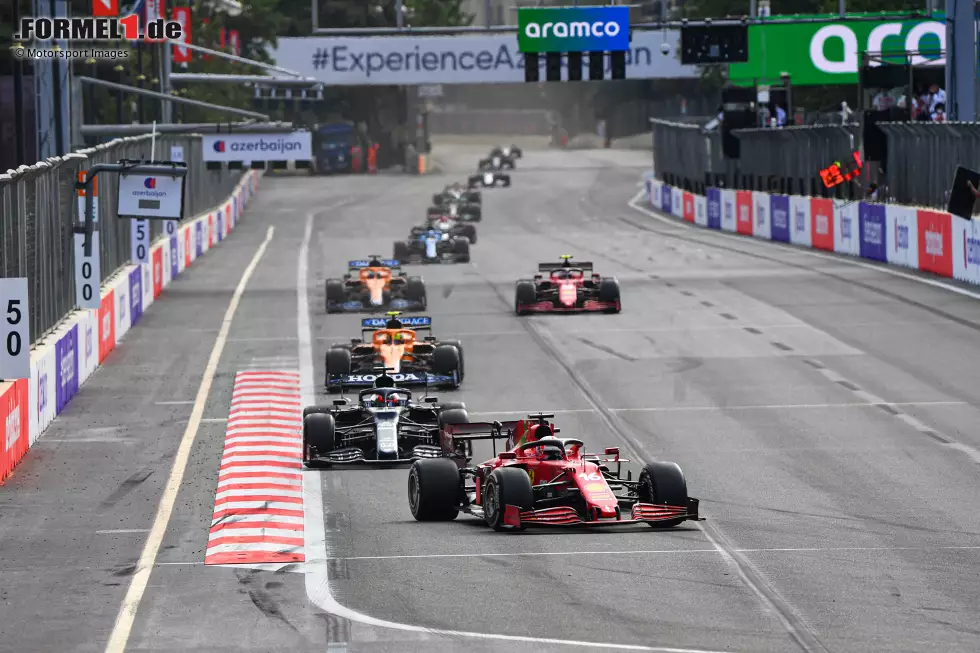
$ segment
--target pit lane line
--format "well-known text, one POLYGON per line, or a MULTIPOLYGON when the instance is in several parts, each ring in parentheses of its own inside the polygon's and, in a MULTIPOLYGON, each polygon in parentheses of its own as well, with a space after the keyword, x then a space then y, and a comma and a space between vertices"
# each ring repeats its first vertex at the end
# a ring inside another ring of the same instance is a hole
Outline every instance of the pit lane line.
POLYGON ((224 349, 231 326, 242 296, 252 275, 257 267, 274 235, 275 227, 271 225, 251 261, 244 271, 229 303, 203 375, 188 424, 181 441, 149 534, 137 564, 124 599, 105 648, 105 653, 124 653, 134 624, 136 615, 165 536, 202 419, 221 355, 224 349))
MULTIPOLYGON (((653 653, 724 653, 709 650, 620 644, 438 629, 384 620, 352 610, 340 604, 333 596, 330 585, 322 482, 320 474, 314 470, 303 470, 304 514, 304 549, 308 557, 305 566, 305 584, 308 598, 314 605, 338 618, 374 627, 418 633, 422 635, 484 640, 556 645, 597 650, 642 651, 653 653)), ((307 214, 303 240, 298 254, 297 273, 297 318, 301 405, 315 404, 315 387, 312 336, 308 292, 308 258, 314 220, 314 213, 307 214)))

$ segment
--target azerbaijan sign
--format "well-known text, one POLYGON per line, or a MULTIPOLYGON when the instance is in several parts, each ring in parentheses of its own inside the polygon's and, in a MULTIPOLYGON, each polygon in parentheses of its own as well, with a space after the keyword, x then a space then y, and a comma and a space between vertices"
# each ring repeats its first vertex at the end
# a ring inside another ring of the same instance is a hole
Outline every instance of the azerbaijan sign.
MULTIPOLYGON (((730 65, 729 78, 733 84, 751 85, 756 79, 761 83, 778 81, 782 72, 789 72, 793 86, 847 84, 857 83, 862 52, 884 52, 896 54, 915 51, 927 53, 913 59, 913 64, 945 65, 945 59, 937 53, 945 49, 945 24, 941 20, 896 18, 879 21, 848 21, 828 23, 776 24, 749 26, 749 62, 730 65)), ((901 64, 903 58, 894 61, 901 64)))
POLYGON ((524 7, 518 8, 518 42, 520 53, 574 52, 606 52, 629 51, 629 6, 618 6, 524 7))

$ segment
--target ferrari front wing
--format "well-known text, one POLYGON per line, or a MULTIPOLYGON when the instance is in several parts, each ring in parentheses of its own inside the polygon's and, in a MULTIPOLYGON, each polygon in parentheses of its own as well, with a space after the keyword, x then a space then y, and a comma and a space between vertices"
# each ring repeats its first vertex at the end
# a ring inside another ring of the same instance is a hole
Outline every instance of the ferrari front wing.
POLYGON ((518 506, 506 505, 504 512, 504 525, 517 527, 552 526, 596 527, 617 526, 643 523, 648 524, 674 521, 679 519, 697 521, 703 520, 698 513, 699 499, 689 498, 687 506, 672 506, 656 504, 637 503, 632 506, 630 517, 625 519, 621 517, 601 519, 589 521, 583 520, 576 510, 567 506, 556 507, 533 510, 521 510, 518 506))
POLYGON ((621 310, 621 303, 618 301, 607 302, 589 299, 584 301, 582 305, 568 306, 563 305, 554 301, 542 301, 529 304, 517 304, 517 310, 520 312, 543 313, 567 313, 590 312, 600 312, 608 310, 621 310))

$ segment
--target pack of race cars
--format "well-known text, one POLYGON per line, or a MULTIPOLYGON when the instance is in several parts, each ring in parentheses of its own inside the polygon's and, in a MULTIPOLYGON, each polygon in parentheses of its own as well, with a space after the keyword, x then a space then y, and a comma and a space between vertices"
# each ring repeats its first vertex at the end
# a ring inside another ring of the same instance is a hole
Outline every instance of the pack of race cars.
MULTIPOLYGON (((411 229, 408 239, 395 242, 392 260, 374 256, 349 262, 345 276, 326 280, 326 313, 386 313, 361 319, 361 335, 327 350, 324 363, 324 387, 328 393, 340 393, 329 405, 308 406, 303 412, 303 459, 305 467, 408 464, 408 508, 417 521, 449 521, 461 512, 479 518, 495 530, 519 531, 531 526, 596 526, 642 524, 664 528, 699 519, 698 500, 688 496, 683 472, 675 463, 655 462, 642 465, 635 479, 630 471, 624 477, 619 448, 605 448, 603 454, 587 453, 582 439, 560 436, 550 414, 536 413, 518 421, 470 422, 464 403, 443 402, 428 393, 430 389, 456 390, 466 377, 462 342, 432 336, 432 317, 401 313, 427 310, 425 280, 402 270, 404 264, 467 263, 477 238, 475 223, 482 221, 482 193, 474 187, 510 186, 510 175, 500 171, 513 168, 524 153, 516 146, 494 148, 466 184, 452 184, 434 196, 424 223, 411 229), (493 458, 474 464, 474 443, 479 440, 493 443, 493 458), (357 389, 356 400, 344 396, 345 389, 357 389), (412 387, 425 390, 421 399, 413 397, 412 387)), ((534 276, 516 281, 514 309, 517 315, 545 312, 621 312, 619 281, 595 273, 592 262, 575 262, 565 254, 556 262, 540 262, 534 276)))

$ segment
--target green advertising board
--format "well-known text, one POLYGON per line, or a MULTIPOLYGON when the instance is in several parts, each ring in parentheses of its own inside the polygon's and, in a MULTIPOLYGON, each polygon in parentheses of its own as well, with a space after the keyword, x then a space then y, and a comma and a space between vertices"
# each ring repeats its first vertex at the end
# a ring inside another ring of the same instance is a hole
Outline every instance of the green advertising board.
POLYGON ((749 26, 749 62, 729 65, 729 80, 736 85, 751 85, 756 79, 761 83, 777 83, 782 73, 790 73, 792 85, 828 85, 857 83, 862 52, 880 52, 899 53, 917 51, 926 53, 912 63, 924 63, 934 60, 940 65, 944 63, 937 52, 945 49, 945 25, 940 15, 939 20, 890 18, 879 21, 842 21, 822 23, 776 24, 749 26))

